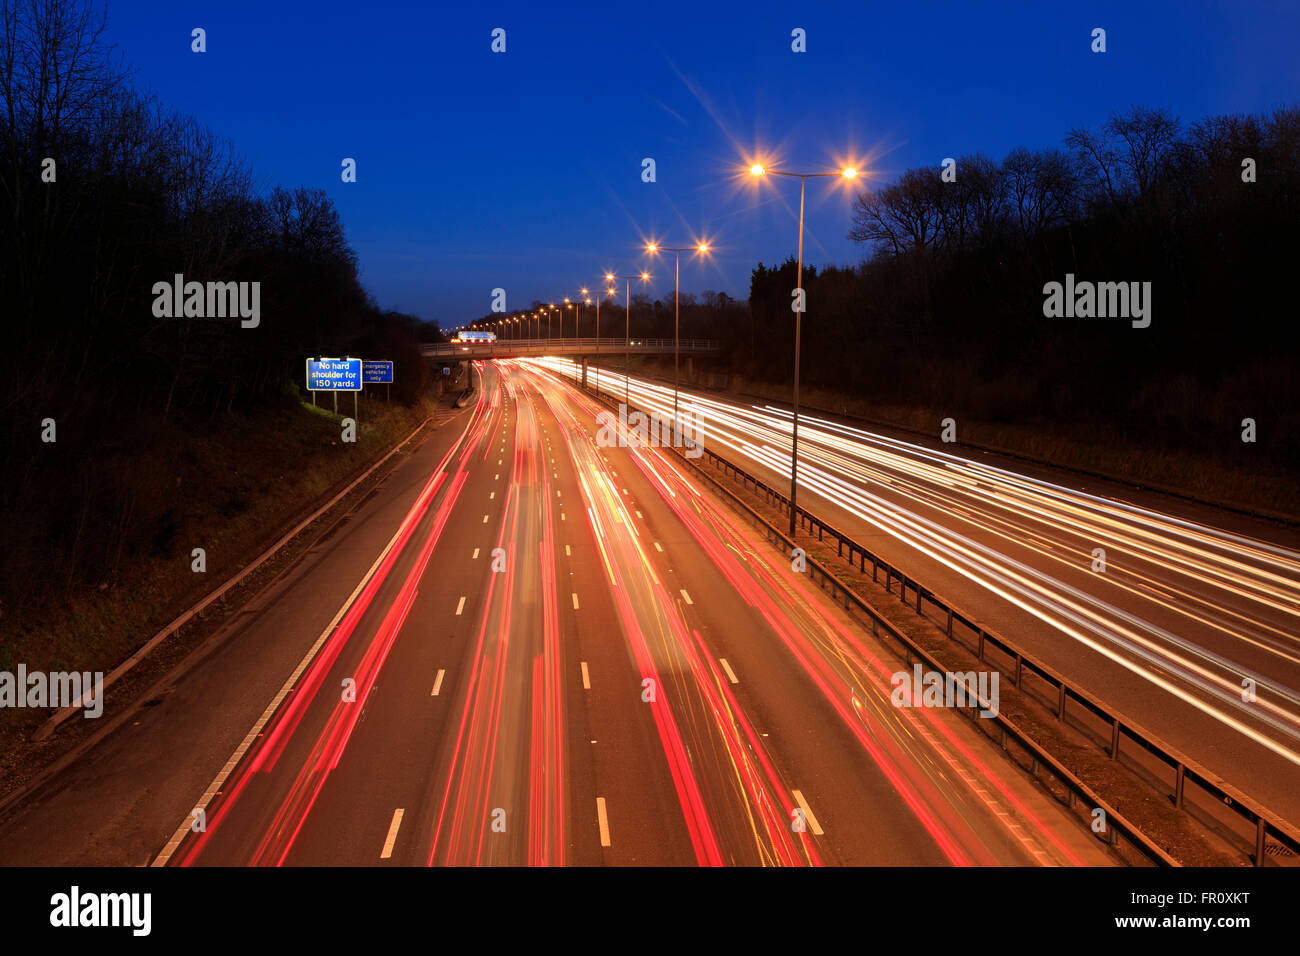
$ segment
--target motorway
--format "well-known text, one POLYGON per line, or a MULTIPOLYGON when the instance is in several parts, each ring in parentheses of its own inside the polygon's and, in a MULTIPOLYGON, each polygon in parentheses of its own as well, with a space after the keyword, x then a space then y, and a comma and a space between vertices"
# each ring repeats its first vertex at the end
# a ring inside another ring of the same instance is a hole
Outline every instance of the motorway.
MULTIPOLYGON (((936 440, 930 442, 804 414, 799 425, 799 502, 996 632, 1298 826, 1300 816, 1300 535, 1276 524, 1064 472, 968 450, 936 440)), ((681 393, 681 415, 697 428, 704 445, 777 488, 789 488, 790 410, 719 396, 681 393)), ((601 372, 600 387, 618 396, 629 388, 631 404, 671 418, 673 389, 658 382, 601 372)), ((559 358, 542 363, 559 374, 572 376, 574 365, 559 358)))
POLYGON ((97 733, 65 767, 0 812, 0 863, 223 865, 1100 865, 1110 860, 1096 839, 1001 757, 997 749, 950 709, 891 707, 889 675, 903 668, 746 524, 674 466, 672 456, 627 440, 599 443, 596 403, 535 365, 510 361, 478 366, 478 400, 441 427, 305 557, 143 701, 97 733))

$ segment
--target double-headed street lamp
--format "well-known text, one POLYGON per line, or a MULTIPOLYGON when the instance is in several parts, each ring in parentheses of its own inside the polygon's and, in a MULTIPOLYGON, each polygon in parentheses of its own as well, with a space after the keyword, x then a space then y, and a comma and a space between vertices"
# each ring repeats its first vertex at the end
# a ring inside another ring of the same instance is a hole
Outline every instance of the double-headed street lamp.
POLYGON ((652 254, 659 252, 673 252, 675 257, 675 279, 674 312, 675 329, 674 340, 674 407, 673 420, 675 425, 678 417, 678 376, 679 354, 679 314, 680 252, 695 252, 702 255, 707 254, 709 246, 703 241, 693 247, 663 247, 652 242, 646 245, 646 250, 652 254))
POLYGON ((798 173, 768 168, 760 164, 750 166, 750 173, 756 177, 767 175, 778 175, 801 179, 798 245, 796 307, 796 334, 795 343, 791 467, 790 515, 789 534, 793 541, 796 527, 797 461, 797 442, 799 402, 801 319, 804 309, 804 298, 802 288, 802 255, 805 187, 807 178, 840 177, 851 180, 857 176, 857 170, 849 166, 835 172, 809 173, 798 173))
MULTIPOLYGON (((643 283, 651 278, 645 271, 638 274, 618 274, 606 273, 605 280, 611 282, 618 278, 625 278, 625 370, 625 407, 629 404, 630 382, 630 278, 639 278, 643 283)), ((610 289, 610 295, 616 295, 616 290, 610 289)))

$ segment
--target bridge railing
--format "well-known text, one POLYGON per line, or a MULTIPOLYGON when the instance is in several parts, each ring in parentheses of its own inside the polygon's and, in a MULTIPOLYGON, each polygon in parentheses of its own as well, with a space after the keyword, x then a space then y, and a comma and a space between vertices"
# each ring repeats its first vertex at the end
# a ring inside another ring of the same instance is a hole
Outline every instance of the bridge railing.
MULTIPOLYGON (((421 346, 423 354, 428 357, 454 357, 467 353, 478 355, 565 354, 598 350, 612 353, 633 352, 673 352, 675 340, 662 338, 553 337, 539 338, 499 339, 492 342, 432 343, 421 346)), ((680 339, 677 350, 683 353, 711 353, 719 350, 716 342, 706 339, 680 339)))

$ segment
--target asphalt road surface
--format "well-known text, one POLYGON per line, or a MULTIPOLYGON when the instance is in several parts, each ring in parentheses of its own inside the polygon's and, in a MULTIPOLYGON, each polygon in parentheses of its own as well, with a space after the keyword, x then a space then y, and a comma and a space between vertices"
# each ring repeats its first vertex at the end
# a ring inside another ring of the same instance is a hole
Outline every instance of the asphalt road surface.
MULTIPOLYGON (((1300 535, 1274 523, 967 449, 940 441, 938 421, 934 441, 850 426, 805 412, 799 424, 799 502, 1001 635, 1288 820, 1300 826, 1300 535)), ((702 444, 779 489, 788 488, 791 414, 778 406, 681 392, 679 414, 700 432, 702 444)), ((630 404, 672 417, 672 386, 632 377, 630 404)), ((629 386, 618 374, 602 373, 600 387, 620 396, 629 386)), ((548 359, 545 367, 572 376, 572 362, 548 359)))
POLYGON ((536 865, 1103 864, 1110 860, 1096 839, 1012 767, 965 719, 944 708, 892 706, 890 676, 903 666, 869 641, 819 589, 659 451, 600 424, 600 406, 551 374, 524 362, 480 366, 478 401, 442 425, 327 537, 151 694, 84 744, 67 766, 0 811, 0 862, 186 865, 536 865))

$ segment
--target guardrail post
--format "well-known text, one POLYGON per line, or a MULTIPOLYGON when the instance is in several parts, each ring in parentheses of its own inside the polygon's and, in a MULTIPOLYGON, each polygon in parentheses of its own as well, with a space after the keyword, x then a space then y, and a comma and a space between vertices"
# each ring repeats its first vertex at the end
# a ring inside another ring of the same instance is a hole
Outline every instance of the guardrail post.
POLYGON ((1264 866, 1264 850, 1266 834, 1266 823, 1262 816, 1257 816, 1256 831, 1254 862, 1254 866, 1264 866))
POLYGON ((977 656, 980 661, 984 661, 985 635, 984 629, 979 629, 977 647, 977 656))
POLYGON ((947 614, 946 633, 948 638, 952 640, 953 634, 953 613, 951 608, 947 608, 947 614))
POLYGON ((1020 688, 1021 683, 1023 658, 1021 654, 1017 653, 1016 658, 1016 668, 1013 683, 1015 687, 1020 688))
POLYGON ((1115 717, 1112 730, 1111 751, 1110 756, 1112 760, 1118 758, 1120 738, 1120 720, 1115 717))
POLYGON ((1066 685, 1063 679, 1059 684, 1058 693, 1058 720, 1063 720, 1065 715, 1066 701, 1066 685))
POLYGON ((1182 809, 1184 799, 1186 768, 1181 762, 1177 764, 1174 795, 1174 805, 1176 809, 1182 809))

